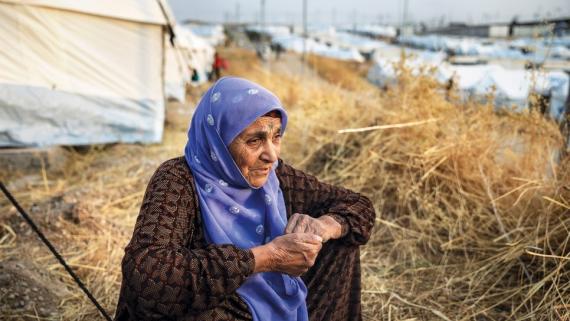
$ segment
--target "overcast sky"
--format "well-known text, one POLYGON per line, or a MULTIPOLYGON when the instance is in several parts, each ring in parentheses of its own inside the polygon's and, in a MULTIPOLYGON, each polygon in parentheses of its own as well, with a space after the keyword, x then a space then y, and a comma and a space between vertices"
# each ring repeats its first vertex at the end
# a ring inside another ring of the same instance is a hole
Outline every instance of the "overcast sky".
MULTIPOLYGON (((520 21, 550 17, 570 17, 570 0, 472 0, 468 1, 460 0, 408 0, 408 20, 434 23, 441 20, 448 21, 473 23, 510 21, 514 16, 518 16, 520 21)), ((308 0, 309 21, 318 23, 335 24, 379 22, 397 24, 401 22, 404 10, 404 0, 308 0)), ((249 22, 259 21, 261 0, 168 0, 178 20, 191 19, 216 22, 232 21, 249 22)), ((266 22, 274 23, 300 24, 302 20, 301 12, 303 0, 266 0, 266 22)))

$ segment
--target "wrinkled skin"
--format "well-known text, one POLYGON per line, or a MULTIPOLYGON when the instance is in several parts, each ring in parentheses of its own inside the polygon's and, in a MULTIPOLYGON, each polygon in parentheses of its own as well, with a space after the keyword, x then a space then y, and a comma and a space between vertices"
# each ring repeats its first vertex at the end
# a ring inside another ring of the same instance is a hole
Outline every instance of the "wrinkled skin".
POLYGON ((294 276, 299 276, 307 271, 315 262, 317 256, 322 247, 322 239, 318 236, 312 234, 302 233, 294 233, 280 236, 276 238, 269 243, 252 249, 255 259, 255 272, 262 272, 269 271, 285 273, 294 276))
POLYGON ((308 233, 320 236, 323 242, 326 242, 331 239, 336 239, 341 237, 341 225, 329 216, 322 216, 318 218, 314 218, 308 215, 296 213, 289 218, 287 226, 285 230, 285 234, 294 233, 308 233))
MULTIPOLYGON (((285 273, 294 276, 298 276, 304 273, 314 264, 323 242, 341 237, 341 225, 331 217, 325 215, 316 219, 304 214, 295 213, 289 220, 284 235, 278 237, 264 245, 252 248, 255 260, 255 267, 254 272, 264 272, 269 271, 285 273)), ((273 164, 278 160, 281 146, 281 120, 279 112, 272 112, 259 118, 238 135, 229 146, 229 150, 240 171, 249 184, 255 188, 260 188, 265 184, 268 178, 273 164)))
POLYGON ((229 146, 229 150, 233 158, 244 177, 252 187, 258 188, 264 185, 268 178, 272 166, 278 159, 280 153, 281 141, 281 119, 277 117, 267 116, 261 116, 253 123, 236 137, 229 146))

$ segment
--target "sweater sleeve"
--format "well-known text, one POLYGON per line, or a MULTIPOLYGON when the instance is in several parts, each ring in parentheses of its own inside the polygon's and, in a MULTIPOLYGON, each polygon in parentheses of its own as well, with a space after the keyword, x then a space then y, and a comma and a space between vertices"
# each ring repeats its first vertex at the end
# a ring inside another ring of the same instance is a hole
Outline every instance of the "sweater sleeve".
POLYGON ((122 264, 123 282, 125 282, 125 296, 130 313, 134 314, 137 320, 159 320, 170 319, 214 307, 239 287, 254 270, 254 259, 251 251, 238 248, 232 245, 210 245, 203 248, 188 248, 195 229, 192 222, 198 213, 193 184, 191 180, 176 173, 176 165, 172 160, 163 164, 152 177, 147 188, 131 241, 125 250, 125 254, 122 264))
POLYGON ((295 213, 301 213, 316 217, 328 214, 341 224, 343 236, 341 240, 350 244, 359 245, 365 244, 369 240, 375 219, 375 211, 371 202, 367 197, 344 188, 320 182, 317 178, 292 167, 280 161, 277 171, 278 176, 287 207, 288 215, 295 213))

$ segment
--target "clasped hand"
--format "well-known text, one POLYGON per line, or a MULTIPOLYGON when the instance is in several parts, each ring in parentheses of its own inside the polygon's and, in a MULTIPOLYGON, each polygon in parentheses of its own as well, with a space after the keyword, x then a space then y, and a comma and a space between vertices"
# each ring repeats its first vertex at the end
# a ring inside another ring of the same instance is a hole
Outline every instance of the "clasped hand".
POLYGON ((298 276, 306 272, 315 262, 318 254, 322 247, 322 243, 341 236, 341 225, 331 217, 327 216, 323 216, 319 218, 314 218, 304 214, 295 213, 289 220, 285 230, 285 234, 276 238, 270 242, 262 246, 252 249, 254 254, 256 263, 254 272, 274 271, 289 274, 294 276, 298 276))

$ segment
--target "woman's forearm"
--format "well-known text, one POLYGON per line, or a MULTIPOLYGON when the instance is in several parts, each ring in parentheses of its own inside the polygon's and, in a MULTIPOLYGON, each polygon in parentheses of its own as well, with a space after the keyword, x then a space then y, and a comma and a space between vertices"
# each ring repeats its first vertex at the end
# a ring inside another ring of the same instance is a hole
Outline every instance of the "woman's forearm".
POLYGON ((272 271, 272 258, 271 247, 267 244, 258 246, 251 249, 254 257, 255 265, 253 273, 256 273, 272 271))

